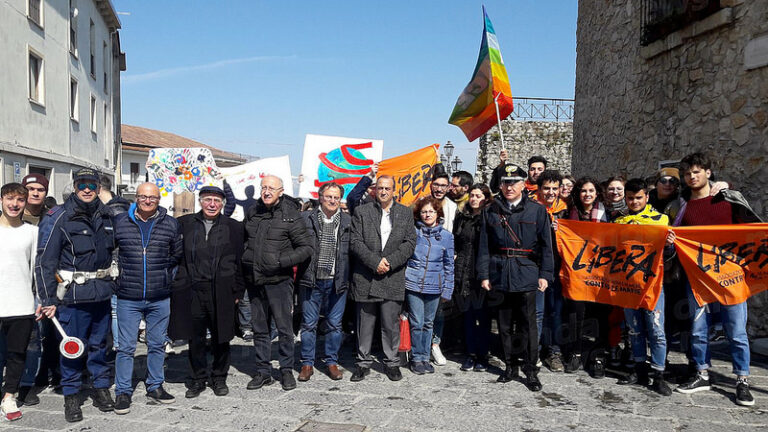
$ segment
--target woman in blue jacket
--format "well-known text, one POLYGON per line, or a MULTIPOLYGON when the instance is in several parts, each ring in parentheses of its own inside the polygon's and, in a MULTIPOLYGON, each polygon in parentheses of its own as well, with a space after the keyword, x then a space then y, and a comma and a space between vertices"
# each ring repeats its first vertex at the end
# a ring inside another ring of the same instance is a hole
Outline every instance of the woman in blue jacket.
POLYGON ((429 362, 434 318, 440 301, 450 301, 453 292, 454 282, 454 246, 452 233, 442 228, 443 209, 441 204, 430 196, 420 199, 414 206, 414 217, 416 221, 417 242, 414 253, 408 262, 405 275, 406 283, 406 297, 411 330, 412 352, 411 370, 416 374, 433 373, 434 369, 429 362))

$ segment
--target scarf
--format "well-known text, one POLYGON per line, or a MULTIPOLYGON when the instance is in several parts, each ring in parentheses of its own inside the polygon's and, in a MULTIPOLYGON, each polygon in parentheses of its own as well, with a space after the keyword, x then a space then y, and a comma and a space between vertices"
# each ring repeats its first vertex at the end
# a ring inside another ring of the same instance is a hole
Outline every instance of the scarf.
POLYGON ((337 211, 332 217, 330 222, 325 221, 324 213, 320 210, 317 215, 320 229, 319 250, 317 269, 316 275, 318 279, 330 279, 334 277, 335 263, 335 258, 337 239, 336 233, 340 224, 341 212, 337 211))
POLYGON ((596 202, 593 206, 592 210, 588 213, 584 213, 580 211, 576 205, 571 209, 570 216, 570 220, 575 220, 597 222, 607 222, 607 216, 605 210, 605 208, 602 203, 596 202))
POLYGON ((665 215, 657 212, 649 203, 643 210, 636 214, 628 214, 618 218, 613 222, 621 224, 657 225, 661 225, 664 226, 669 225, 669 218, 665 215))

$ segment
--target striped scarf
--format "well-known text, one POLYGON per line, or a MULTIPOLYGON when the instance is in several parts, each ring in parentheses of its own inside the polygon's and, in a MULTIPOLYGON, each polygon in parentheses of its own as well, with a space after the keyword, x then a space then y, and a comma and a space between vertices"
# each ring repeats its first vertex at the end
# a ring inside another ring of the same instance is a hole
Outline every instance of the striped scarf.
POLYGON ((336 234, 338 228, 340 224, 341 212, 337 211, 333 216, 330 222, 325 222, 324 214, 321 209, 318 213, 318 220, 320 228, 319 251, 316 276, 319 279, 330 279, 334 277, 335 263, 335 256, 337 239, 336 234))

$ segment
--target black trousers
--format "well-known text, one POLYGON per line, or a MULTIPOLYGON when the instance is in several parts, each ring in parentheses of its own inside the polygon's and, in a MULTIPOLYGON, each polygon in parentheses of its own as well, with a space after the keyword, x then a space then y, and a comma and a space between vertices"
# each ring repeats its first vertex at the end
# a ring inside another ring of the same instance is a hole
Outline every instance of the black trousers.
POLYGON ((528 291, 526 292, 503 292, 503 299, 498 311, 499 317, 498 321, 505 362, 508 366, 517 364, 519 358, 523 358, 523 370, 534 370, 538 357, 538 332, 536 320, 536 291, 528 291))
POLYGON ((583 351, 584 324, 586 307, 586 302, 573 300, 564 298, 565 322, 567 331, 563 337, 565 341, 564 350, 568 356, 581 355, 583 351))
POLYGON ((193 336, 189 343, 189 359, 192 372, 192 378, 197 381, 203 381, 208 378, 207 363, 206 335, 208 329, 211 333, 211 349, 213 356, 211 375, 211 381, 225 381, 230 367, 230 341, 219 342, 216 309, 211 288, 208 286, 201 289, 194 288, 192 293, 191 314, 193 336))
POLYGON ((258 372, 265 375, 270 374, 271 368, 270 362, 271 354, 270 320, 274 319, 279 336, 278 349, 280 371, 292 370, 294 363, 294 339, 292 314, 293 306, 293 281, 289 279, 275 284, 248 287, 248 293, 251 305, 252 322, 254 334, 256 368, 258 372))
POLYGON ((41 387, 46 387, 51 383, 56 385, 61 381, 60 364, 60 358, 59 345, 61 338, 52 321, 48 319, 40 321, 42 346, 42 353, 40 365, 37 375, 35 385, 41 387))
POLYGON ((3 394, 8 393, 17 393, 19 385, 24 369, 27 349, 34 324, 34 317, 28 317, 0 318, 0 331, 6 339, 6 359, 4 384, 2 390, 3 394))

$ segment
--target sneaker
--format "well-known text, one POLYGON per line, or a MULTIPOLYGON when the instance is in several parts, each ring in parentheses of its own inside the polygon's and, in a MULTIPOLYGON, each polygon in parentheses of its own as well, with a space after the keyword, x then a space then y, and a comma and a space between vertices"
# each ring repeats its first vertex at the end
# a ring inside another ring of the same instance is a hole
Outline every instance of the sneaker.
POLYGON ((696 376, 687 382, 677 387, 675 390, 681 393, 688 394, 697 392, 702 391, 711 390, 711 385, 709 377, 704 377, 701 373, 697 373, 696 376))
POLYGON ((264 386, 272 384, 274 381, 270 374, 261 373, 257 373, 252 380, 248 382, 247 387, 248 390, 252 390, 259 389, 264 386))
POLYGON ((651 375, 653 382, 651 385, 651 389, 657 393, 663 396, 671 396, 672 392, 671 388, 669 386, 664 379, 663 372, 659 371, 654 371, 652 375, 651 375))
POLYGON ((434 361, 434 363, 438 365, 439 366, 443 366, 447 364, 447 360, 441 351, 440 346, 436 344, 432 344, 431 351, 432 357, 434 361))
POLYGON ((564 372, 564 366, 560 352, 553 352, 545 359, 545 363, 549 369, 553 372, 564 372))
POLYGON ((163 404, 169 404, 175 402, 175 397, 168 393, 161 385, 161 386, 154 390, 146 393, 146 397, 156 402, 163 404))
POLYGON ((205 390, 205 386, 203 382, 196 380, 191 382, 185 394, 185 398, 195 398, 201 394, 205 390))
POLYGON ((754 399, 749 389, 749 385, 746 379, 742 379, 737 382, 736 391, 736 404, 744 406, 753 406, 755 403, 754 399))
POLYGON ((31 406, 39 404, 40 400, 34 387, 24 386, 26 387, 20 387, 19 390, 18 398, 23 406, 31 406))
POLYGON ((81 421, 83 418, 81 408, 80 409, 81 402, 78 394, 64 396, 66 397, 64 398, 65 408, 65 420, 70 423, 81 421))
POLYGON ((388 378, 392 381, 398 381, 402 379, 402 374, 399 367, 397 366, 390 366, 392 367, 387 367, 386 374, 388 378))
POLYGON ((143 329, 141 329, 138 334, 138 342, 142 343, 146 343, 146 331, 143 329))
POLYGON ((93 401, 93 406, 97 408, 103 412, 111 412, 114 408, 114 402, 111 396, 109 389, 105 388, 101 388, 99 389, 93 389, 92 397, 93 401))
POLYGON ((243 334, 242 339, 246 341, 252 341, 254 337, 254 332, 251 330, 245 330, 241 333, 243 334))
POLYGON ((166 342, 164 345, 165 355, 175 354, 172 343, 170 342, 166 342))
POLYGON ((13 421, 18 420, 23 416, 17 405, 16 400, 14 396, 10 396, 3 399, 0 405, 0 414, 3 420, 8 421, 13 421))
POLYGON ((127 394, 116 394, 116 400, 114 408, 114 412, 119 415, 127 414, 130 412, 131 400, 131 396, 127 394))
POLYGON ((574 373, 578 371, 581 367, 581 355, 571 355, 568 359, 564 366, 564 373, 574 373))
POLYGON ((465 371, 469 371, 473 369, 475 365, 475 358, 472 356, 468 356, 462 364, 460 368, 460 370, 465 371))
POLYGON ((478 372, 483 372, 487 371, 488 367, 488 359, 486 358, 481 358, 477 359, 474 366, 473 371, 478 372))
POLYGON ((426 373, 430 374, 435 373, 435 368, 428 362, 423 362, 424 370, 425 368, 426 373))
POLYGON ((605 367, 603 361, 600 359, 596 359, 593 364, 592 367, 592 377, 596 379, 601 379, 605 377, 605 367))
POLYGON ((426 372, 424 365, 424 363, 420 362, 412 362, 410 366, 410 368, 411 372, 417 375, 424 375, 426 372))
POLYGON ((294 379, 292 371, 288 369, 281 371, 282 378, 281 381, 281 385, 283 390, 288 391, 295 389, 297 387, 296 380, 294 379))

